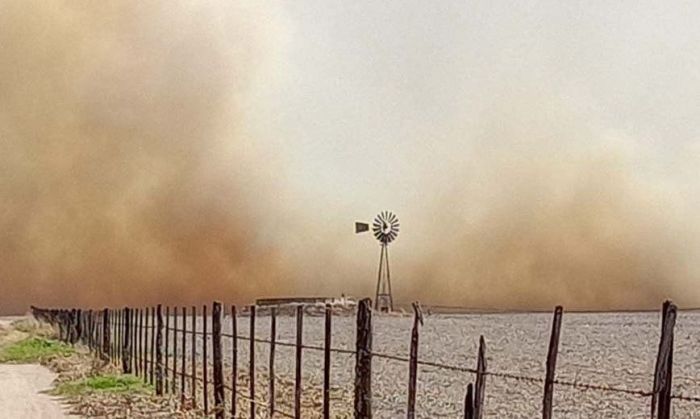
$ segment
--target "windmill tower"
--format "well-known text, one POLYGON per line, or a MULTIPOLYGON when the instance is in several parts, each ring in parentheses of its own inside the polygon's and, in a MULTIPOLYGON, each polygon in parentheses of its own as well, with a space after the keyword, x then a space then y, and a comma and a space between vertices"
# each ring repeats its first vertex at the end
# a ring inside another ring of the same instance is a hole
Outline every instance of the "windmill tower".
MULTIPOLYGON (((388 211, 384 211, 376 216, 372 224, 372 231, 375 237, 380 243, 380 253, 378 273, 374 304, 374 309, 384 312, 389 312, 393 311, 393 300, 391 286, 391 279, 389 263, 388 245, 397 237, 399 230, 399 221, 395 214, 388 211)), ((355 233, 361 233, 369 230, 369 224, 360 222, 355 222, 355 233)))

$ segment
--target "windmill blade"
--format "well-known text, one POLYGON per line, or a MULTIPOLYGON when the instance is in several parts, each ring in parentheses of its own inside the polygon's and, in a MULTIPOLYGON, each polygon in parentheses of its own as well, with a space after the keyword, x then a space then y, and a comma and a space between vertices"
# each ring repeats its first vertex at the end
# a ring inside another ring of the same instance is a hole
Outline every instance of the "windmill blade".
POLYGON ((355 232, 356 234, 368 231, 369 229, 369 224, 361 222, 355 222, 355 232))
POLYGON ((358 222, 355 223, 355 229, 356 233, 364 232, 370 230, 378 241, 386 245, 397 238, 399 230, 399 219, 393 212, 386 210, 381 212, 373 219, 371 224, 358 222))

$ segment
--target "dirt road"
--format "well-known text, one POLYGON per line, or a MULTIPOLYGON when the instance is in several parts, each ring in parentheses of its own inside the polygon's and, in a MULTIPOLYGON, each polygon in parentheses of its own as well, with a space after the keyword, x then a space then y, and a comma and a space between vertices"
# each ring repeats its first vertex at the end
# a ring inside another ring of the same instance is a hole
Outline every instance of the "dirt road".
MULTIPOLYGON (((0 364, 0 417, 18 419, 33 419, 37 418, 60 419, 69 417, 61 405, 60 401, 45 393, 52 385, 55 375, 43 366, 33 364, 23 365, 0 364)), ((6 344, 22 339, 26 334, 12 329, 11 322, 22 317, 0 317, 0 343, 6 344)))
POLYGON ((0 364, 0 411, 3 417, 10 418, 25 419, 44 418, 49 419, 68 418, 59 401, 43 392, 51 388, 55 375, 44 367, 37 365, 14 365, 0 364))

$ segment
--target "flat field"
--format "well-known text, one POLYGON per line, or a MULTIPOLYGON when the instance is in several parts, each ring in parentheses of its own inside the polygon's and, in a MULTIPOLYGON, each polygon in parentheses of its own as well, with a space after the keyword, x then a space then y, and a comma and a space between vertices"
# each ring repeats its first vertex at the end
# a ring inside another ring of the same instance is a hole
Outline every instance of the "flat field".
MULTIPOLYGON (((633 390, 649 391, 652 387, 654 367, 659 339, 660 313, 564 313, 556 379, 633 390)), ((543 379, 552 315, 547 313, 520 313, 515 314, 493 314, 427 315, 420 333, 419 358, 424 361, 436 362, 459 367, 475 368, 479 335, 486 339, 488 370, 543 379)), ((586 390, 556 385, 554 397, 554 415, 558 418, 648 418, 650 409, 650 397, 598 390, 586 390)), ((472 373, 419 365, 417 415, 421 418, 461 417, 466 386, 475 379, 472 373)), ((486 418, 534 418, 540 415, 543 383, 489 376, 486 381, 486 418)), ((699 397, 700 390, 700 312, 679 312, 675 330, 674 373, 674 394, 699 397)), ((408 375, 408 363, 389 359, 373 358, 373 407, 376 418, 405 418, 408 375)), ((412 317, 374 314, 373 352, 408 357, 412 317)), ((354 354, 333 353, 331 383, 332 417, 349 417, 353 403, 354 354)), ((320 416, 323 352, 307 348, 303 353, 304 417, 320 416)), ((277 345, 275 363, 277 409, 292 413, 291 396, 295 370, 295 348, 277 345)), ((333 320, 332 347, 353 350, 355 343, 355 317, 337 315, 333 320)), ((256 346, 256 400, 268 401, 267 381, 269 360, 269 345, 259 341, 256 346)), ((324 318, 306 315, 304 319, 303 339, 305 345, 322 346, 324 318)), ((277 341, 295 342, 295 317, 277 315, 277 341)), ((700 418, 700 403, 673 399, 673 414, 680 418, 700 418)), ((259 313, 256 320, 256 338, 270 339, 270 316, 259 313)), ((249 362, 249 341, 238 340, 239 373, 246 374, 249 362)), ((249 317, 240 316, 237 323, 239 336, 249 336, 249 317)), ((231 338, 224 338, 225 367, 230 378, 231 338)), ((237 383, 242 394, 248 394, 247 378, 243 377, 237 383)), ((231 333, 230 317, 225 317, 223 333, 231 333)), ((248 403, 240 400, 242 412, 248 418, 248 403)), ((265 416, 265 407, 259 406, 257 415, 265 416)))

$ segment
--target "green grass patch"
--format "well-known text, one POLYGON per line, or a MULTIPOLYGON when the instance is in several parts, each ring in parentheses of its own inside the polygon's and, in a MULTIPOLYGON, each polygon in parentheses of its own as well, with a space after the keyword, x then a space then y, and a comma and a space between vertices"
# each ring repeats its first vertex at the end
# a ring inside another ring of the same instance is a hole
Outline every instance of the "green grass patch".
POLYGON ((36 363, 53 356, 67 356, 74 352, 73 348, 61 342, 56 341, 39 337, 33 337, 21 341, 10 344, 0 349, 0 362, 5 363, 36 363))
POLYGON ((58 385, 53 393, 57 395, 70 396, 74 396, 89 393, 100 392, 124 394, 125 393, 146 393, 151 391, 151 387, 135 376, 129 375, 101 375, 79 380, 62 383, 58 385))

